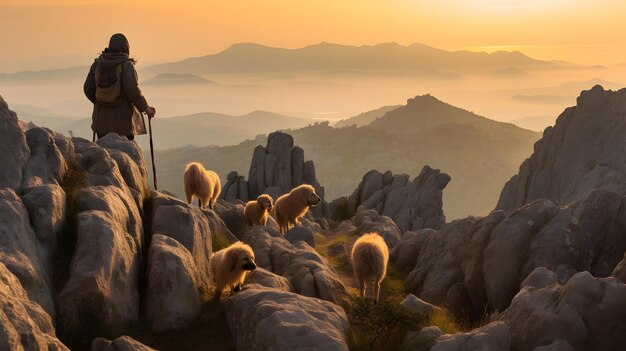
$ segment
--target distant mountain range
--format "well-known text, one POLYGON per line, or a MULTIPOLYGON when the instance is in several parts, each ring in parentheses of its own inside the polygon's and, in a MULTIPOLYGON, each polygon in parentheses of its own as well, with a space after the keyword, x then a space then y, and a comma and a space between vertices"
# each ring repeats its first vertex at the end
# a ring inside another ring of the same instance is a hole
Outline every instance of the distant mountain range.
POLYGON ((185 85, 189 84, 196 85, 200 85, 204 84, 208 85, 217 84, 209 80, 196 75, 190 74, 163 73, 162 73, 148 80, 143 82, 143 84, 152 85, 185 85))
MULTIPOLYGON (((261 134, 265 134, 277 130, 302 127, 321 121, 315 119, 294 117, 263 111, 255 111, 244 115, 236 116, 214 113, 202 113, 185 116, 166 118, 158 118, 153 121, 155 148, 160 149, 167 149, 190 145, 198 146, 219 145, 217 146, 233 145, 247 139, 252 139, 261 134)), ((68 136, 70 130, 74 136, 91 139, 92 135, 91 124, 91 118, 77 118, 54 114, 42 109, 38 109, 28 106, 15 105, 15 109, 21 119, 27 122, 32 122, 40 126, 44 126, 68 136)), ((144 150, 149 146, 147 138, 143 137, 136 138, 144 150)))
POLYGON ((392 106, 385 106, 371 111, 365 112, 353 117, 341 120, 332 125, 336 128, 346 127, 348 126, 355 125, 358 127, 367 125, 386 114, 387 112, 391 111, 400 107, 402 105, 396 105, 392 106))
MULTIPOLYGON (((534 142, 539 139, 540 133, 523 129, 511 124, 493 121, 445 103, 429 95, 409 99, 406 105, 390 110, 366 126, 334 128, 327 123, 323 123, 288 131, 295 139, 295 144, 304 148, 306 158, 315 161, 317 177, 326 189, 326 198, 331 199, 351 193, 366 172, 372 169, 405 173, 416 176, 425 164, 441 169, 452 176, 452 180, 444 192, 444 207, 449 220, 471 214, 478 215, 487 213, 494 207, 503 184, 517 171, 518 166, 532 151, 534 142)), ((225 180, 228 172, 235 170, 246 176, 254 148, 266 142, 266 136, 259 136, 253 140, 247 140, 237 145, 225 147, 190 147, 161 151, 156 156, 160 184, 165 189, 182 195, 182 174, 185 163, 198 161, 213 169, 225 180)))
POLYGON ((380 71, 436 72, 440 70, 446 72, 457 72, 466 69, 508 69, 515 68, 535 69, 558 68, 559 64, 533 59, 519 52, 497 52, 491 53, 463 51, 447 51, 420 44, 413 44, 409 46, 403 46, 396 43, 385 43, 371 46, 367 45, 358 46, 323 43, 296 49, 275 48, 253 43, 242 43, 233 45, 220 53, 199 57, 189 58, 182 61, 151 66, 143 70, 144 74, 155 75, 166 72, 204 75, 220 73, 260 73, 283 72, 332 72, 353 71, 357 72, 380 71))

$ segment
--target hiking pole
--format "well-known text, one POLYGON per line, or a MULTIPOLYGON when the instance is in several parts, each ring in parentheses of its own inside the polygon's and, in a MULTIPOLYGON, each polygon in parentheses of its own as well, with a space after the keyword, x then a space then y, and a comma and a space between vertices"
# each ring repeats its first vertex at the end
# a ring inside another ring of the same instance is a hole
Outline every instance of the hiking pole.
POLYGON ((154 188, 156 190, 158 190, 157 183, 157 177, 155 161, 154 154, 153 141, 153 137, 151 125, 151 119, 152 118, 148 117, 149 135, 150 150, 151 156, 153 174, 154 188))

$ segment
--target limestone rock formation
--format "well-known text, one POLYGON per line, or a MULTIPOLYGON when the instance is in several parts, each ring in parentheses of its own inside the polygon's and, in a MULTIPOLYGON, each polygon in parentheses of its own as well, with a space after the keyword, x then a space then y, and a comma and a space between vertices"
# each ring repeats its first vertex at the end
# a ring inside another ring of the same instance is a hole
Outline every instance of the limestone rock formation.
POLYGON ((434 327, 426 328, 418 332, 409 333, 405 338, 399 350, 461 351, 484 350, 509 350, 509 329, 504 322, 498 322, 493 322, 480 328, 471 331, 467 333, 443 334, 438 328, 434 327))
POLYGON ((20 127, 15 112, 11 111, 4 99, 0 95, 0 130, 2 134, 2 138, 0 138, 0 165, 12 165, 9 167, 0 167, 0 188, 11 188, 16 190, 20 187, 24 170, 29 156, 29 148, 24 133, 20 127))
POLYGON ((450 180, 450 176, 425 165, 419 176, 409 182, 409 176, 404 174, 394 175, 389 171, 383 173, 373 170, 364 175, 363 179, 357 188, 347 200, 338 200, 332 207, 336 211, 330 215, 334 220, 348 219, 359 212, 359 208, 374 209, 380 214, 390 217, 398 226, 402 232, 427 228, 439 229, 445 222, 445 216, 443 212, 442 192, 450 180))
POLYGON ((44 258, 40 255, 36 236, 29 222, 29 216, 26 208, 12 188, 0 189, 0 263, 4 264, 8 270, 16 276, 30 299, 41 306, 46 312, 53 316, 55 312, 50 281, 44 258))
POLYGON ((253 281, 263 286, 290 292, 293 291, 293 287, 287 278, 276 274, 269 271, 258 266, 254 271, 250 273, 253 281))
POLYGON ((227 300, 225 304, 226 316, 238 350, 248 350, 252 351, 261 350, 349 350, 344 336, 348 331, 348 324, 346 315, 342 308, 326 301, 280 290, 263 287, 255 284, 250 284, 242 291, 227 300))
POLYGON ((391 218, 385 215, 381 215, 375 210, 370 209, 370 210, 361 209, 352 220, 353 223, 356 228, 356 234, 362 234, 375 232, 382 236, 390 250, 399 242, 402 236, 401 230, 391 218))
POLYGON ((546 128, 542 139, 535 144, 533 154, 520 166, 518 174, 512 177, 503 189, 496 208, 509 212, 537 199, 544 198, 555 200, 558 204, 565 205, 580 199, 594 189, 600 188, 622 193, 626 193, 626 157, 624 151, 626 147, 626 141, 623 137, 626 132, 626 89, 615 91, 606 91, 600 86, 596 86, 578 96, 576 107, 568 107, 558 118, 554 126, 546 128))
POLYGON ((293 288, 293 292, 306 296, 317 297, 342 306, 347 306, 347 292, 343 284, 328 262, 302 240, 292 244, 276 231, 267 227, 256 226, 250 230, 243 240, 252 247, 255 253, 257 266, 287 278, 293 288))
POLYGON ((202 297, 199 289, 200 283, 199 271, 190 252, 181 244, 173 238, 156 233, 152 238, 148 256, 147 270, 148 282, 146 290, 146 317, 151 329, 157 332, 181 328, 188 325, 201 311, 202 297))
POLYGON ((53 350, 60 351, 68 350, 56 337, 53 321, 49 314, 38 304, 32 301, 18 279, 4 264, 0 262, 0 336, 0 350, 53 350))
POLYGON ((581 272, 574 275, 563 285, 558 282, 557 275, 544 269, 536 269, 523 283, 521 289, 502 316, 502 318, 510 328, 512 349, 523 351, 540 350, 626 350, 626 340, 622 337, 626 331, 626 285, 614 278, 595 278, 588 272, 581 272))
POLYGON ((538 267, 546 267, 554 272, 561 283, 567 282, 576 272, 588 271, 595 276, 608 277, 623 258, 626 248, 626 238, 623 233, 626 223, 624 212, 626 196, 605 190, 595 190, 582 200, 562 208, 547 200, 537 200, 507 215, 501 210, 483 218, 469 218, 452 222, 425 240, 418 254, 417 263, 405 281, 408 291, 430 303, 449 306, 453 311, 479 318, 486 311, 505 310, 519 290, 519 286, 529 273, 538 267))
POLYGON ((417 231, 411 231, 405 232, 401 239, 391 250, 389 259, 395 266, 399 270, 404 273, 410 272, 415 266, 417 262, 418 254, 422 246, 427 239, 437 231, 427 228, 417 231))
POLYGON ((220 199, 231 201, 238 199, 245 202, 257 198, 260 194, 267 193, 275 199, 301 184, 309 184, 313 186, 322 200, 322 204, 310 209, 317 219, 328 215, 328 205, 324 200, 324 189, 317 180, 313 161, 304 161, 304 149, 294 145, 294 141, 292 136, 283 132, 275 132, 269 134, 266 147, 258 145, 254 150, 247 181, 235 171, 228 174, 227 181, 220 195, 220 199))

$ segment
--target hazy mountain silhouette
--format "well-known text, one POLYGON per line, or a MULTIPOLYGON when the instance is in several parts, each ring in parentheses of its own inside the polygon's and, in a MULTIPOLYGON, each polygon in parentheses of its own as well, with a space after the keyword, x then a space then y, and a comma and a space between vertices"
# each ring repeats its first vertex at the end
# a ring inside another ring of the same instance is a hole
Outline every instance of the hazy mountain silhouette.
POLYGON ((381 117, 386 113, 398 108, 402 105, 395 105, 393 106, 385 106, 374 110, 368 111, 352 117, 345 119, 340 120, 333 125, 335 128, 339 128, 353 125, 360 126, 368 125, 373 121, 381 117))
MULTIPOLYGON (((190 145, 199 146, 217 145, 221 146, 238 144, 243 140, 255 138, 258 134, 266 134, 276 130, 303 127, 321 120, 294 117, 263 111, 255 111, 244 115, 237 116, 215 113, 200 113, 191 115, 167 118, 158 118, 153 121, 155 148, 160 149, 176 148, 190 145)), ((67 136, 71 130, 74 136, 91 139, 92 135, 91 124, 91 118, 74 118, 52 113, 46 110, 30 106, 15 106, 19 117, 26 122, 32 122, 40 126, 44 126, 67 136)), ((148 146, 148 139, 140 136, 136 139, 145 150, 148 146)))
POLYGON ((447 51, 420 44, 413 44, 409 46, 403 46, 396 43, 384 43, 371 46, 367 45, 358 46, 323 43, 296 49, 289 49, 270 47, 258 44, 248 43, 235 44, 222 52, 212 55, 190 58, 177 62, 151 66, 143 70, 146 74, 154 75, 166 72, 175 73, 186 73, 202 75, 213 73, 262 73, 303 71, 301 72, 330 71, 377 71, 381 70, 404 71, 424 71, 443 70, 453 72, 470 68, 484 68, 490 70, 514 66, 520 68, 557 68, 557 64, 533 59, 519 52, 497 52, 491 53, 463 51, 447 51))
POLYGON ((214 82, 196 75, 190 74, 163 73, 156 76, 143 82, 142 84, 153 85, 171 85, 200 84, 217 84, 214 82))
MULTIPOLYGON (((457 218, 470 214, 486 214, 492 209, 504 184, 517 170, 518 165, 532 150, 533 144, 540 137, 539 133, 526 130, 508 123, 496 122, 444 103, 431 96, 419 96, 409 100, 406 105, 388 112, 367 126, 334 128, 325 123, 317 124, 288 132, 305 151, 305 157, 315 162, 317 177, 326 190, 326 198, 330 199, 351 193, 367 171, 374 169, 417 175, 425 164, 441 169, 453 177, 444 194, 444 208, 449 219, 457 218)), ((255 146, 266 143, 266 136, 260 136, 253 140, 249 140, 234 146, 174 149, 158 152, 156 156, 159 169, 159 180, 165 189, 182 194, 181 178, 184 166, 189 161, 199 161, 218 172, 224 181, 228 172, 235 170, 246 176, 255 146)))

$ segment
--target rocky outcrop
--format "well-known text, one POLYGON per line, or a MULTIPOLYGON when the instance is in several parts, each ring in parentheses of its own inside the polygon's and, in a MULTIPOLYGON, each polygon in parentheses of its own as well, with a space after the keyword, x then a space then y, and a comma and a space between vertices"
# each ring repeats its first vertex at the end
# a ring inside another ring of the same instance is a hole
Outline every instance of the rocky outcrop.
POLYGON ((135 340, 128 336, 121 336, 112 341, 104 338, 97 338, 93 340, 91 351, 153 351, 155 350, 135 340))
POLYGON ((266 147, 258 145, 254 150, 247 181, 236 172, 229 173, 226 184, 221 191, 220 198, 228 201, 239 200, 246 202, 252 199, 256 199, 260 194, 267 193, 275 199, 301 184, 309 184, 313 186, 317 194, 323 200, 320 205, 311 209, 316 218, 328 216, 328 205, 324 200, 324 189, 317 180, 313 161, 304 161, 304 149, 294 145, 294 141, 291 135, 281 132, 269 133, 266 147))
POLYGON ((0 350, 68 350, 56 337, 53 321, 49 314, 38 304, 33 302, 22 286, 19 280, 4 264, 0 262, 0 336, 0 350))
POLYGON ((346 307, 348 294, 343 284, 328 262, 304 241, 298 241, 293 245, 276 231, 267 227, 258 226, 251 229, 243 240, 253 248, 258 266, 286 278, 293 287, 293 291, 301 295, 320 298, 346 307))
POLYGON ((400 241, 391 250, 389 259, 399 271, 406 274, 412 270, 416 265, 419 251, 426 240, 437 231, 428 228, 423 230, 405 232, 400 241))
POLYGON ((11 111, 4 99, 0 95, 0 130, 2 137, 0 140, 0 165, 3 165, 0 169, 0 188, 11 188, 17 191, 21 184, 24 170, 29 156, 29 148, 24 134, 19 124, 15 112, 11 111))
POLYGON ((582 198, 594 189, 600 188, 621 193, 626 193, 626 157, 623 151, 626 147, 626 141, 623 137, 626 132, 626 89, 615 91, 606 91, 600 86, 595 86, 591 90, 583 91, 577 100, 577 105, 566 109, 558 118, 554 126, 546 128, 542 138, 535 145, 533 154, 520 166, 518 174, 512 177, 503 189, 496 208, 509 212, 537 199, 544 198, 552 199, 563 206, 582 198))
POLYGON ((467 333, 444 334, 436 327, 425 328, 418 332, 408 333, 399 349, 399 350, 450 351, 494 350, 509 350, 509 340, 510 336, 508 327, 505 323, 500 321, 491 323, 467 333))
MULTIPOLYGON (((148 323, 154 331, 161 331, 181 328, 188 325, 200 312, 203 296, 208 296, 213 283, 209 264, 212 251, 213 240, 211 227, 218 228, 218 223, 211 223, 212 211, 208 210, 203 211, 198 208, 167 194, 156 191, 152 193, 152 240, 149 251, 147 278, 149 288, 146 295, 146 308, 148 323)), ((220 222, 219 226, 225 226, 220 222)))
POLYGON ((532 272, 522 284, 521 289, 502 316, 510 329, 511 337, 511 349, 523 351, 540 350, 626 350, 626 340, 622 337, 626 331, 626 285, 613 278, 595 278, 588 272, 581 272, 574 275, 564 284, 559 283, 558 274, 539 267, 532 272))
POLYGON ((588 271, 595 276, 608 277, 626 252, 626 238, 623 234, 626 227, 625 196, 605 190, 595 190, 585 198, 566 207, 560 207, 547 200, 537 200, 507 215, 501 210, 483 218, 469 218, 452 222, 425 240, 421 245, 416 264, 405 281, 408 291, 430 303, 448 306, 455 312, 479 318, 485 311, 504 310, 519 290, 520 283, 537 267, 546 267, 555 272, 560 282, 564 283, 577 272, 588 271))
POLYGON ((364 175, 363 179, 357 188, 347 200, 340 199, 333 203, 332 207, 334 211, 330 216, 336 220, 347 219, 358 213, 360 208, 376 210, 380 214, 391 218, 398 226, 402 232, 411 230, 415 231, 424 228, 439 229, 445 222, 445 216, 443 212, 442 192, 450 180, 450 176, 425 165, 419 176, 410 181, 409 176, 404 174, 394 175, 389 171, 383 173, 373 170, 364 175))
POLYGON ((348 324, 345 312, 339 307, 329 302, 280 290, 263 287, 254 284, 248 286, 243 290, 227 300, 225 304, 226 317, 235 341, 235 346, 239 350, 349 350, 344 336, 348 331, 348 324))

